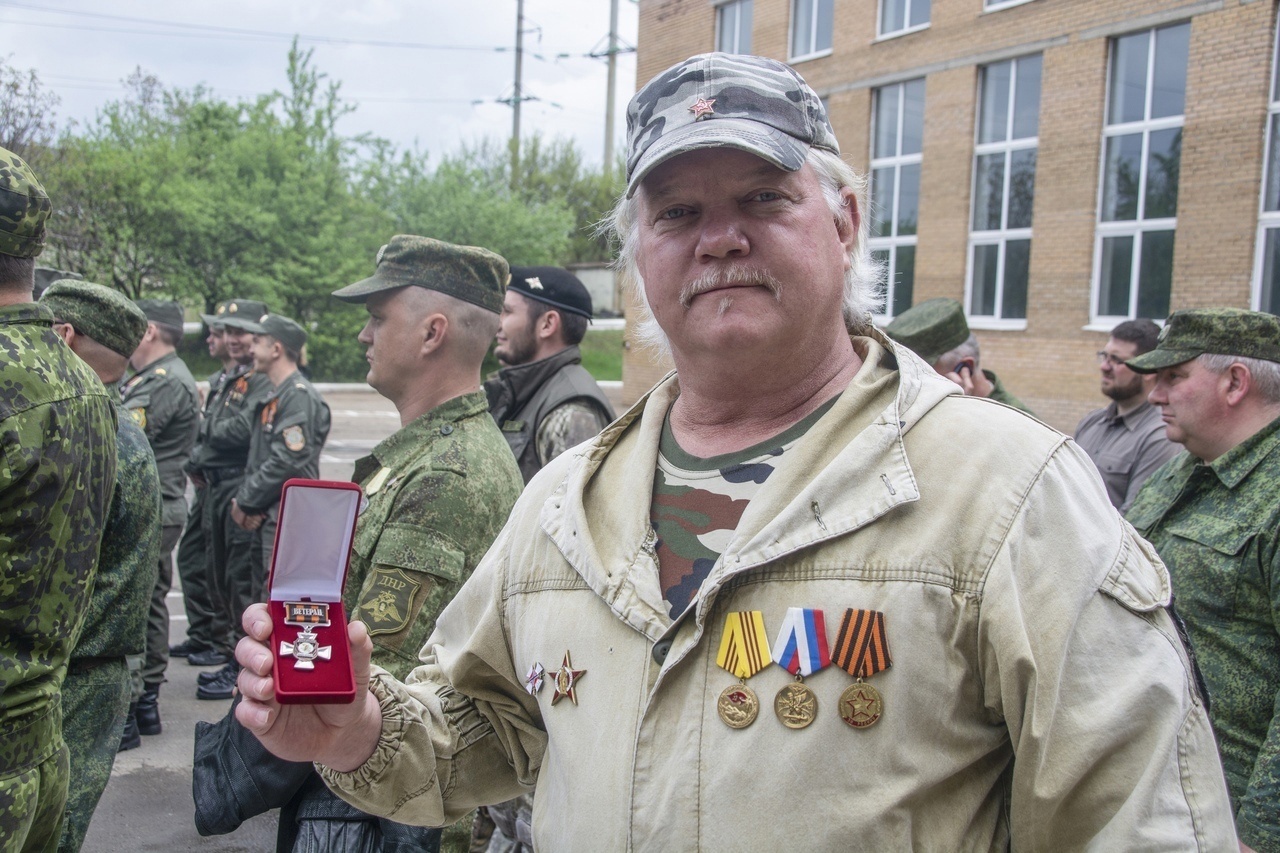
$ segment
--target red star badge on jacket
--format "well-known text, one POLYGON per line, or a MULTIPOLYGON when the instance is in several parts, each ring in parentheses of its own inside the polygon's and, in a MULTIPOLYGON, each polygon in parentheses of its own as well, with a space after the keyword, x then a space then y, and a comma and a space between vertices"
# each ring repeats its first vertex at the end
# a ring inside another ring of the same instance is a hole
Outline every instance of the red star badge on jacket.
POLYGON ((576 695, 576 682, 586 674, 586 670, 573 670, 569 651, 566 651, 561 667, 554 674, 555 691, 552 701, 553 707, 562 697, 568 697, 576 707, 577 702, 576 695))
POLYGON ((699 97, 688 109, 693 113, 696 121, 708 116, 714 114, 714 109, 715 99, 707 99, 699 97))

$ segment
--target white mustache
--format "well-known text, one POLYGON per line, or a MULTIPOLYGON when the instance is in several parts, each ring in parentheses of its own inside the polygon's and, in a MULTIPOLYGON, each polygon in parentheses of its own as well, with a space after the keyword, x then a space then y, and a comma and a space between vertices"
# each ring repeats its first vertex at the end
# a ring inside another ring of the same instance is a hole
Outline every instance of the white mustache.
POLYGON ((729 285, 760 286, 768 288, 776 298, 780 298, 782 283, 767 270, 741 267, 712 268, 681 288, 679 300, 682 307, 688 308, 694 296, 729 285))

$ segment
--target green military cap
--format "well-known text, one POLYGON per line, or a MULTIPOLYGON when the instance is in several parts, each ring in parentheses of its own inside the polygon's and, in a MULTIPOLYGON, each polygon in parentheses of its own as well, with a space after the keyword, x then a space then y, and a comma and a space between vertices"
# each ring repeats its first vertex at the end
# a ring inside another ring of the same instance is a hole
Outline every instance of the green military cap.
POLYGON ((69 323, 79 333, 87 336, 125 357, 131 356, 146 333, 149 321, 142 310, 123 294, 110 288, 81 280, 62 279, 51 283, 38 300, 50 309, 57 320, 69 323))
POLYGON ((1159 335, 1157 348, 1126 362, 1127 367, 1139 373, 1151 373, 1186 362, 1203 354, 1222 354, 1280 362, 1280 317, 1267 313, 1231 308, 1180 310, 1169 317, 1159 335))
POLYGON ((884 330, 890 338, 912 350, 928 363, 933 364, 943 355, 964 343, 970 336, 962 305, 957 300, 946 298, 935 298, 916 305, 894 318, 884 330))
POLYGON ((206 325, 212 326, 219 325, 245 329, 246 324, 252 326, 257 324, 258 319, 269 313, 266 304, 259 301, 234 298, 217 304, 214 314, 202 314, 201 316, 206 325))
POLYGON ((182 330, 184 322, 184 313, 181 305, 177 301, 166 300, 142 299, 136 302, 137 306, 142 310, 148 321, 176 328, 182 330))
POLYGON ((294 351, 300 351, 307 341, 307 333, 301 325, 291 319, 279 314, 266 314, 261 317, 257 323, 237 323, 237 327, 241 328, 259 335, 268 335, 294 351))
POLYGON ((437 291, 479 306, 495 313, 501 313, 505 289, 510 276, 507 262, 504 258, 483 248, 456 245, 429 238, 410 235, 397 235, 379 250, 376 259, 376 271, 372 276, 334 292, 332 296, 348 302, 363 303, 373 294, 407 286, 416 286, 437 291))
POLYGON ((45 225, 51 210, 51 203, 47 194, 25 161, 9 150, 0 147, 0 253, 21 258, 37 257, 44 248, 46 233, 45 225))

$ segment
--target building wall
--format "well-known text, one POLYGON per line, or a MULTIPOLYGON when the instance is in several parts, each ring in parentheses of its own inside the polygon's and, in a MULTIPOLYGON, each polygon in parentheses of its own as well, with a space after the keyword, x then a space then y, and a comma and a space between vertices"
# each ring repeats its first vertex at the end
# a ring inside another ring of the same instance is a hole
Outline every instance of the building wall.
MULTIPOLYGON (((827 102, 845 160, 864 170, 868 167, 873 87, 925 76, 925 118, 914 301, 940 296, 964 299, 979 66, 1039 51, 1044 59, 1026 329, 975 329, 981 343, 983 365, 998 372, 1007 386, 1051 425, 1070 432, 1082 414, 1103 404, 1093 353, 1106 343, 1106 331, 1089 327, 1109 44, 1110 37, 1170 23, 1192 21, 1171 301, 1171 309, 1212 305, 1250 307, 1275 9, 1274 0, 1123 0, 1040 0, 986 13, 981 0, 933 0, 929 29, 876 41, 877 0, 836 0, 833 54, 794 65, 827 102)), ((713 49, 715 17, 712 0, 640 0, 637 87, 679 59, 713 49)), ((786 60, 791 0, 754 0, 752 47, 755 53, 786 60)), ((624 360, 625 393, 638 395, 661 371, 633 344, 624 360)))

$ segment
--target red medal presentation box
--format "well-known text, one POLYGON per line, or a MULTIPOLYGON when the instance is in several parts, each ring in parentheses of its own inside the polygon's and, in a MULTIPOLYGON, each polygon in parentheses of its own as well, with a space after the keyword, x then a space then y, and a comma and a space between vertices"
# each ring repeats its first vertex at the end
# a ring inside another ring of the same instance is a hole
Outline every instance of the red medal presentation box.
POLYGON ((268 608, 273 622, 272 642, 276 695, 281 704, 346 704, 355 700, 355 685, 342 597, 353 541, 356 519, 363 496, 360 486, 350 482, 292 479, 283 486, 270 575, 268 608))

